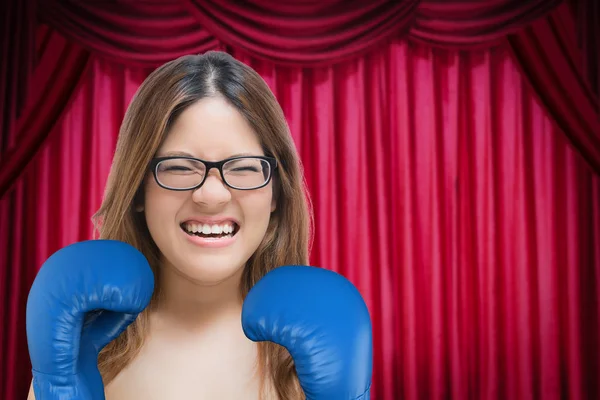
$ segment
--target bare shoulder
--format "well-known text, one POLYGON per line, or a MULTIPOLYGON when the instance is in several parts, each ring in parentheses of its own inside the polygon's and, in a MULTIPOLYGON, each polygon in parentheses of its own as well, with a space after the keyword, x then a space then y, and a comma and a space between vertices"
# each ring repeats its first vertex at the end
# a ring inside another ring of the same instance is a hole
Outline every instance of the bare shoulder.
POLYGON ((127 371, 121 373, 113 380, 105 386, 105 396, 106 400, 127 400, 125 399, 134 400, 144 398, 144 397, 152 399, 152 396, 146 396, 149 394, 144 392, 143 387, 139 388, 137 384, 139 381, 136 376, 127 371))

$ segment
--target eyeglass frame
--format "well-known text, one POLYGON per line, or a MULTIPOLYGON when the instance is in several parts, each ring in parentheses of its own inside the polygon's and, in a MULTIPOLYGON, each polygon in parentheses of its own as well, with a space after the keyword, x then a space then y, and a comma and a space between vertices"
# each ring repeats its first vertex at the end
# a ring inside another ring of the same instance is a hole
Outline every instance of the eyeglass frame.
POLYGON ((164 157, 157 157, 152 159, 149 164, 149 167, 152 171, 155 180, 158 185, 166 190, 177 191, 191 191, 199 189, 205 182, 209 174, 211 169, 216 168, 219 172, 223 183, 228 187, 235 190, 256 190, 267 186, 272 179, 275 171, 278 167, 278 163, 275 158, 266 156, 237 156, 214 162, 202 160, 202 159, 186 156, 166 156, 164 157), (182 189, 169 187, 162 184, 158 178, 157 168, 160 162, 174 159, 182 159, 196 161, 202 163, 206 170, 203 179, 198 185, 188 188, 184 188, 182 189), (271 168, 270 171, 269 178, 260 186, 249 188, 240 188, 230 185, 224 177, 223 166, 228 162, 240 159, 250 159, 248 158, 266 160, 271 168))

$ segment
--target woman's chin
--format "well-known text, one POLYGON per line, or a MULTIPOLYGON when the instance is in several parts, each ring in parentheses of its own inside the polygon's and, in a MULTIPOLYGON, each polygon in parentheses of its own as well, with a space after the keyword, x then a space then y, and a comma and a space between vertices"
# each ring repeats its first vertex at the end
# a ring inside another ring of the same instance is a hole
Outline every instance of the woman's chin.
POLYGON ((219 259, 220 257, 202 257, 202 260, 194 260, 193 262, 187 263, 185 267, 181 268, 178 268, 179 272, 191 280, 198 284, 212 286, 234 279, 240 280, 243 267, 235 266, 230 261, 219 259))

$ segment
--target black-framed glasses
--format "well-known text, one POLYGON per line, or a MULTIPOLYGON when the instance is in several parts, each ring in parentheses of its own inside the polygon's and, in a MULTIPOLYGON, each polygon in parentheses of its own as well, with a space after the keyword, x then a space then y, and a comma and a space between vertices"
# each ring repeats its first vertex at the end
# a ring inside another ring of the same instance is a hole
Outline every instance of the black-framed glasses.
POLYGON ((274 171, 277 167, 277 162, 275 158, 263 156, 242 156, 230 158, 216 162, 212 162, 190 157, 178 156, 162 157, 152 159, 150 166, 157 184, 165 189, 179 191, 194 190, 200 188, 204 183, 209 172, 213 168, 217 168, 223 181, 228 187, 239 190, 252 190, 261 188, 267 185, 271 179, 274 171))

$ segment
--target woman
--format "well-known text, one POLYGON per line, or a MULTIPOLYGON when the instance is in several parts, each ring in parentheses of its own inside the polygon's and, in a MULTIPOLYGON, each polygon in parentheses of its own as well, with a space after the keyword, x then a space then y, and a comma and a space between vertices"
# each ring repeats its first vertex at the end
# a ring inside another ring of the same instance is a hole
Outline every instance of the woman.
POLYGON ((156 277, 154 296, 150 305, 123 334, 103 349, 98 360, 108 400, 147 398, 191 398, 201 393, 207 398, 231 399, 270 398, 293 399, 303 397, 290 354, 282 347, 270 342, 253 343, 244 336, 240 323, 242 300, 248 291, 267 271, 280 265, 308 263, 310 215, 307 205, 300 162, 280 106, 264 81, 255 71, 223 52, 209 52, 203 55, 185 56, 159 67, 143 82, 124 117, 103 202, 95 217, 101 239, 116 239, 133 245, 147 257, 156 277), (197 159, 211 161, 231 160, 222 165, 222 175, 218 168, 212 168, 204 178, 196 172, 207 168, 197 159))
POLYGON ((103 203, 95 218, 101 239, 70 245, 50 257, 36 278, 28 300, 27 329, 36 393, 53 398, 97 399, 105 393, 108 400, 192 398, 221 399, 262 399, 369 400, 372 359, 371 327, 367 307, 355 287, 346 278, 328 270, 307 266, 310 218, 299 160, 282 111, 267 85, 256 72, 224 53, 210 52, 204 55, 183 57, 161 66, 144 81, 125 115, 103 203))

